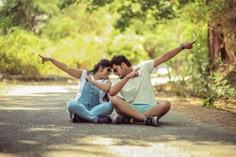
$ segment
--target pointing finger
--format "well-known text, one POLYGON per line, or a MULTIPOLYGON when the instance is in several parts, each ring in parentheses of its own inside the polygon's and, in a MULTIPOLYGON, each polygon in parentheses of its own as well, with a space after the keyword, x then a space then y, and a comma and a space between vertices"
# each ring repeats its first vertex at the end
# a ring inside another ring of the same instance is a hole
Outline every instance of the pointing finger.
POLYGON ((137 71, 141 68, 139 66, 138 68, 133 71, 137 71))
POLYGON ((193 44, 198 40, 196 40, 191 43, 193 44))

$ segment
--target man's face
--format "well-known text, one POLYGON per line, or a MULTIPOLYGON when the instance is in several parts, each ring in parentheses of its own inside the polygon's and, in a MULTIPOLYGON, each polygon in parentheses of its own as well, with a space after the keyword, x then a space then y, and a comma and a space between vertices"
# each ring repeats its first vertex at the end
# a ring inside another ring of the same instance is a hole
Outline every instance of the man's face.
POLYGON ((112 65, 113 73, 119 77, 119 78, 123 78, 125 76, 124 71, 124 70, 121 65, 116 65, 114 64, 112 65))

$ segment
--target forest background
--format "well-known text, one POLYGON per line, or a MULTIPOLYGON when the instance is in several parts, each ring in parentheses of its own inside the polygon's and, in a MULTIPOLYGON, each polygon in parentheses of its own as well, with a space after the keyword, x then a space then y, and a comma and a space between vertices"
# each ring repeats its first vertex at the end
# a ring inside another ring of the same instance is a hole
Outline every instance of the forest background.
POLYGON ((225 103, 235 99, 236 93, 236 0, 150 0, 146 1, 140 0, 50 0, 0 0, 0 77, 2 81, 10 76, 17 75, 21 75, 32 78, 38 78, 44 76, 55 76, 64 77, 68 76, 50 64, 46 66, 42 64, 38 54, 54 57, 70 66, 80 68, 92 69, 94 64, 102 58, 106 58, 110 59, 114 54, 123 54, 129 58, 133 64, 146 60, 157 57, 169 50, 178 46, 182 43, 189 41, 197 41, 192 50, 185 50, 163 65, 169 71, 167 75, 170 80, 171 91, 178 95, 200 97, 203 101, 202 106, 213 107, 216 101, 221 100, 225 103), (179 78, 176 83, 175 78, 179 78))

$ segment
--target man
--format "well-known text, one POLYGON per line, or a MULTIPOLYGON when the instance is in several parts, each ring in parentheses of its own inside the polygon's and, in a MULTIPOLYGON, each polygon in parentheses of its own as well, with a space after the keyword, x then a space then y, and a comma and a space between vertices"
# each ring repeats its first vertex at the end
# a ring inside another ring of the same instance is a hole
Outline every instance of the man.
POLYGON ((110 96, 112 96, 111 100, 113 105, 116 109, 119 115, 116 118, 116 123, 134 123, 134 121, 138 121, 143 122, 147 125, 155 126, 159 126, 159 119, 164 115, 170 110, 171 105, 169 101, 156 101, 151 82, 151 78, 150 75, 154 68, 167 61, 175 56, 180 52, 185 49, 191 49, 194 42, 189 42, 182 44, 176 48, 165 53, 159 57, 142 63, 136 66, 132 67, 131 63, 125 56, 121 55, 114 55, 111 61, 112 67, 114 74, 118 76, 121 79, 117 82, 115 82, 109 91, 110 96))

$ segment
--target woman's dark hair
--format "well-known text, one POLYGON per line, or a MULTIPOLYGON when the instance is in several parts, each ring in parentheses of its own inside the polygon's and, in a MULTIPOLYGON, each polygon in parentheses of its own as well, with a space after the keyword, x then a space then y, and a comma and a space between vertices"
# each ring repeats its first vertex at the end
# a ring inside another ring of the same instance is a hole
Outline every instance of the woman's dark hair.
POLYGON ((102 59, 96 64, 95 64, 93 69, 87 72, 90 73, 94 74, 99 70, 99 66, 106 67, 111 67, 111 62, 107 59, 102 59))
MULTIPOLYGON (((88 74, 93 73, 91 74, 95 74, 99 69, 99 66, 106 67, 111 67, 111 62, 107 59, 101 59, 96 65, 95 63, 93 70, 88 71, 88 74)), ((107 93, 106 93, 104 97, 103 96, 103 101, 108 102, 109 102, 110 99, 107 93)))
POLYGON ((116 55, 112 57, 111 62, 111 66, 114 65, 121 65, 122 61, 124 63, 129 67, 131 67, 131 62, 123 55, 116 55))

